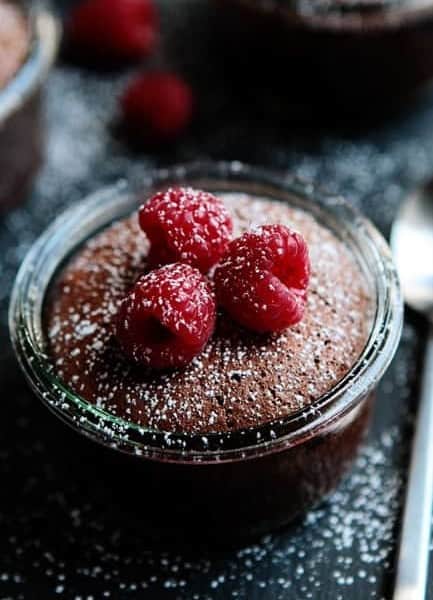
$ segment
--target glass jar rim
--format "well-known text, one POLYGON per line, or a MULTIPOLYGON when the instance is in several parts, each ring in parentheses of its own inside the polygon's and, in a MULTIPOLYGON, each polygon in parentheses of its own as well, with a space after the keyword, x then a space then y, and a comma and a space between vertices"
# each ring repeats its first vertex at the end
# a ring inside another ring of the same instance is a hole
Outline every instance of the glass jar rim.
POLYGON ((55 59, 60 39, 60 27, 58 21, 43 2, 37 0, 26 12, 30 28, 30 42, 28 55, 26 59, 12 78, 0 92, 0 126, 11 115, 17 111, 26 101, 44 82, 55 59))
POLYGON ((106 445, 128 453, 174 462, 202 462, 232 460, 273 452, 306 439, 356 406, 375 386, 388 366, 396 350, 401 335, 403 306, 399 283, 388 246, 382 236, 369 221, 343 199, 317 190, 314 185, 289 176, 283 177, 274 172, 234 162, 207 163, 201 162, 159 170, 128 183, 124 181, 99 191, 67 210, 52 223, 32 246, 22 264, 16 279, 10 303, 9 322, 12 343, 21 366, 33 390, 57 416, 79 431, 106 445), (118 219, 131 213, 138 205, 138 198, 171 184, 186 185, 221 191, 254 193, 284 201, 308 210, 317 219, 327 219, 346 243, 351 243, 353 253, 357 243, 359 259, 365 261, 364 267, 372 270, 374 276, 375 312, 368 341, 362 353, 346 374, 335 386, 304 409, 277 420, 255 427, 235 431, 197 434, 179 432, 171 433, 144 427, 107 412, 74 393, 53 371, 53 366, 45 351, 42 315, 44 299, 56 272, 65 259, 91 235, 118 219), (75 232, 79 232, 80 240, 64 246, 64 239, 74 239, 75 232), (86 236, 85 223, 90 226, 86 236))
POLYGON ((379 32, 385 29, 391 31, 417 22, 433 16, 433 0, 404 0, 398 3, 390 2, 383 5, 377 4, 360 11, 360 6, 355 4, 346 8, 337 7, 333 8, 328 6, 321 11, 313 8, 310 13, 297 12, 289 7, 279 6, 275 7, 279 15, 290 23, 298 25, 305 25, 313 29, 342 33, 348 32, 361 34, 379 32))

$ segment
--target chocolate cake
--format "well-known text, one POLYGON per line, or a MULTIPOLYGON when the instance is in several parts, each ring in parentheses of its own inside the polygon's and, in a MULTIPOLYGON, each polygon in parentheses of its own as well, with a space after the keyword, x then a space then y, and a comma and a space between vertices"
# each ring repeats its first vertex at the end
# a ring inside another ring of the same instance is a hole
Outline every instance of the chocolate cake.
POLYGON ((45 312, 48 349, 58 375, 80 396, 116 415, 160 431, 201 433, 220 432, 261 425, 307 408, 324 393, 332 388, 349 370, 364 348, 369 332, 371 303, 367 284, 359 266, 344 243, 307 213, 279 202, 236 194, 226 194, 221 196, 233 216, 236 236, 253 225, 283 223, 300 232, 309 244, 312 272, 306 314, 300 323, 281 334, 257 335, 243 329, 221 313, 218 319, 217 331, 204 351, 186 368, 157 373, 130 364, 119 348, 114 335, 115 318, 120 301, 146 267, 147 240, 139 228, 136 214, 112 225, 88 241, 66 265, 51 290, 45 312))
POLYGON ((20 8, 8 1, 0 0, 0 89, 6 85, 17 72, 25 60, 28 54, 30 37, 28 23, 26 18, 20 8))

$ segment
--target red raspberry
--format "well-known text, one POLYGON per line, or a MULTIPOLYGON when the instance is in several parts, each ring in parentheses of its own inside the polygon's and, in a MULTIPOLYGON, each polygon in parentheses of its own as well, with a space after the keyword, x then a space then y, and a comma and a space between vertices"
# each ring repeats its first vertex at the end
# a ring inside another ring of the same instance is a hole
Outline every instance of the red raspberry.
POLYGON ((170 188, 166 191, 159 192, 140 208, 139 215, 140 228, 145 232, 151 243, 148 260, 151 265, 158 265, 178 261, 192 265, 205 273, 222 258, 228 247, 233 227, 230 215, 221 200, 209 193, 191 188, 170 188))
POLYGON ((249 329, 259 332, 267 332, 280 331, 302 320, 306 302, 306 290, 309 282, 310 266, 307 246, 302 236, 281 225, 267 225, 247 233, 231 242, 228 252, 221 265, 216 268, 215 281, 217 297, 220 303, 234 319, 249 329))
POLYGON ((158 369, 185 366, 203 349, 214 330, 216 313, 216 305, 210 282, 196 269, 186 264, 177 263, 168 265, 140 277, 130 292, 121 303, 117 321, 117 337, 125 354, 136 362, 158 369))
POLYGON ((154 48, 158 37, 159 23, 158 15, 153 0, 83 0, 72 12, 67 26, 68 38, 73 49, 78 53, 91 58, 119 61, 137 60, 149 54, 154 48))
POLYGON ((138 76, 129 84, 121 100, 124 123, 135 139, 144 138, 155 139, 159 141, 173 139, 185 130, 191 121, 193 109, 193 94, 189 85, 177 75, 160 72, 154 72, 138 76))

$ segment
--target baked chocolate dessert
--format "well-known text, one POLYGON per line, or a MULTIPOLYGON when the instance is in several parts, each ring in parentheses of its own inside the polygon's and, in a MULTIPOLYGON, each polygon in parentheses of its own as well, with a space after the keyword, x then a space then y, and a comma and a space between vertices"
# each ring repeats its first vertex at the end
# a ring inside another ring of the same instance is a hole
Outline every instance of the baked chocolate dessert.
POLYGON ((336 384, 353 365, 366 343, 371 320, 369 290, 359 267, 343 243, 306 213, 276 201, 226 194, 223 201, 234 217, 235 237, 253 226, 277 223, 288 225, 301 233, 308 243, 312 266, 312 274, 306 311, 302 322, 280 334, 257 335, 242 328, 225 314, 220 314, 216 332, 202 353, 183 369, 160 373, 130 364, 119 347, 115 335, 116 315, 121 301, 146 266, 148 243, 139 227, 136 215, 113 225, 89 241, 67 265, 52 290, 46 313, 49 348, 59 376, 80 396, 113 414, 159 431, 201 433, 222 432, 260 426, 306 408, 336 384))

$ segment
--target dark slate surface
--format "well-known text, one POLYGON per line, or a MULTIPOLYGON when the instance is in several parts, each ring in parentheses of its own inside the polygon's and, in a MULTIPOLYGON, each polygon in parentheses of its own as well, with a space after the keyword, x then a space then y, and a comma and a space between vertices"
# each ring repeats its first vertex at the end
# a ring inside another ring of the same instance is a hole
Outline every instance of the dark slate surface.
POLYGON ((357 133, 295 132, 287 116, 287 102, 266 92, 252 76, 248 88, 231 88, 226 79, 226 71, 211 41, 212 13, 205 1, 180 0, 164 2, 164 49, 151 63, 184 70, 197 87, 199 111, 194 129, 176 147, 156 152, 134 153, 113 136, 111 126, 115 118, 116 96, 129 74, 99 74, 63 64, 51 76, 47 90, 48 158, 29 203, 0 220, 1 327, 0 334, 1 405, 0 438, 0 599, 67 598, 86 600, 105 598, 248 599, 349 599, 389 598, 392 588, 395 553, 423 340, 423 324, 414 315, 408 314, 400 351, 380 387, 371 435, 350 475, 331 498, 286 532, 270 535, 247 547, 201 552, 151 549, 127 512, 118 511, 104 491, 94 489, 86 477, 87 465, 79 464, 82 477, 78 477, 57 459, 57 446, 67 447, 72 438, 29 392, 16 365, 7 337, 6 316, 9 293, 17 267, 36 236, 61 209, 101 186, 160 165, 199 158, 238 159, 297 173, 345 196, 371 217, 387 236, 396 209, 405 194, 433 172, 433 95, 426 96, 418 106, 391 122, 357 133))

